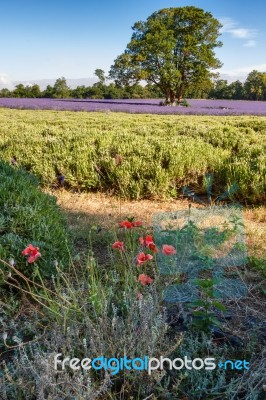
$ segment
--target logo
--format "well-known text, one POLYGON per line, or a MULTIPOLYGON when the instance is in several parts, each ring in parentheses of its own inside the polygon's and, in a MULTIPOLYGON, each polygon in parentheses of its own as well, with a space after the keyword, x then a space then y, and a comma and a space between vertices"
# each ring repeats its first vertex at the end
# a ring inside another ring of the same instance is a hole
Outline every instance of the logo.
POLYGON ((242 360, 231 361, 233 360, 219 361, 217 365, 215 362, 215 358, 198 358, 190 359, 186 356, 183 358, 177 358, 173 360, 161 356, 157 358, 146 356, 139 358, 130 359, 126 356, 119 358, 112 357, 108 358, 101 356, 93 359, 87 358, 82 359, 66 357, 62 359, 62 353, 58 353, 54 358, 54 370, 66 370, 67 367, 73 370, 82 370, 87 371, 91 369, 98 370, 102 369, 111 371, 112 376, 123 370, 128 370, 147 371, 150 376, 152 371, 168 369, 169 370, 180 370, 184 369, 191 370, 213 370, 217 368, 228 370, 245 370, 249 369, 249 362, 242 360))

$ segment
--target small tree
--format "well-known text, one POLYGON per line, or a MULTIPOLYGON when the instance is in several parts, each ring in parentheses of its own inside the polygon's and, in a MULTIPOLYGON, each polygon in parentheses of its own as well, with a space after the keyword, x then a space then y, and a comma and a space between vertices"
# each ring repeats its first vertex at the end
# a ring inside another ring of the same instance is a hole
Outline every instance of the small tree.
POLYGON ((153 13, 145 22, 141 21, 134 24, 132 37, 124 53, 117 57, 109 73, 110 77, 119 85, 123 85, 145 80, 158 86, 164 94, 166 100, 166 104, 175 105, 176 101, 180 102, 186 90, 190 87, 208 79, 211 75, 210 69, 218 69, 221 65, 219 60, 215 58, 214 48, 223 45, 217 39, 219 35, 219 30, 222 26, 210 13, 192 6, 178 8, 166 8, 153 13))
POLYGON ((67 82, 65 78, 63 77, 57 79, 53 87, 53 97, 58 98, 65 98, 69 97, 70 93, 70 89, 67 85, 67 82))
POLYGON ((46 89, 42 92, 42 97, 47 98, 53 98, 54 94, 54 90, 52 86, 51 85, 47 85, 46 89))
POLYGON ((223 99, 228 98, 228 81, 224 79, 216 79, 214 82, 214 86, 212 90, 210 92, 210 97, 218 98, 219 99, 223 99))
POLYGON ((12 97, 12 93, 9 89, 5 88, 4 88, 0 90, 0 97, 12 97))
POLYGON ((238 80, 233 82, 228 86, 228 90, 230 94, 230 98, 237 100, 242 99, 243 99, 244 95, 243 84, 238 80))
POLYGON ((15 88, 13 92, 13 97, 23 98, 27 96, 25 96, 26 91, 26 87, 22 84, 19 84, 15 86, 15 88))
POLYGON ((260 72, 256 70, 253 70, 253 71, 249 73, 246 80, 244 84, 244 87, 247 99, 254 100, 263 100, 264 94, 264 93, 266 86, 265 74, 260 72))
POLYGON ((85 86, 86 85, 81 85, 83 86, 78 86, 74 89, 71 92, 71 97, 79 99, 85 98, 86 97, 86 93, 87 89, 85 86))
POLYGON ((104 70, 100 69, 96 69, 94 73, 95 76, 99 79, 99 83, 103 85, 104 84, 106 79, 104 70))
POLYGON ((33 84, 35 85, 32 85, 30 89, 30 93, 31 97, 36 98, 37 98, 41 97, 41 93, 40 86, 37 84, 33 84))

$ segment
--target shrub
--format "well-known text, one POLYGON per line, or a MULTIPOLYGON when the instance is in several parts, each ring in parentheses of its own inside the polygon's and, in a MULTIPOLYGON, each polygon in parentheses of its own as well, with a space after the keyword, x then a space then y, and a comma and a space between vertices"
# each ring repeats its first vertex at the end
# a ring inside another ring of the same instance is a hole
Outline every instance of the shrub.
MULTIPOLYGON (((56 203, 56 199, 52 196, 41 192, 38 187, 38 180, 33 176, 27 173, 22 169, 10 166, 4 162, 0 160, 0 259, 6 261, 13 259, 18 269, 28 277, 32 276, 34 270, 32 264, 27 264, 25 258, 21 253, 30 243, 40 248, 41 256, 38 260, 38 264, 42 277, 50 276, 54 268, 54 261, 56 260, 60 263, 66 263, 68 259, 68 254, 69 238, 64 217, 56 203)), ((5 265, 1 262, 1 269, 5 265)))

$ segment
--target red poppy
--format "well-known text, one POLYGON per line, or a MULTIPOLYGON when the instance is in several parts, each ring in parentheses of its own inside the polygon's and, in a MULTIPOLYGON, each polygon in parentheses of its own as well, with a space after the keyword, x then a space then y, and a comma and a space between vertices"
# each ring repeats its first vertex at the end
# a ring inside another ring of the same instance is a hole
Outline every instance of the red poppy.
POLYGON ((28 256, 27 262, 30 263, 32 263, 36 261, 41 255, 41 254, 38 247, 35 247, 31 244, 30 244, 22 251, 22 255, 24 255, 28 256))
POLYGON ((154 242, 153 241, 153 237, 151 235, 147 235, 145 238, 141 237, 139 239, 140 244, 143 246, 147 247, 153 251, 155 253, 159 252, 158 251, 158 250, 154 242))
POLYGON ((143 285, 145 285, 153 283, 154 279, 148 276, 149 275, 142 274, 140 276, 139 274, 138 281, 143 285))
POLYGON ((139 253, 137 257, 137 264, 138 266, 152 259, 153 257, 152 255, 148 254, 146 254, 142 252, 143 253, 139 253))
POLYGON ((38 252, 34 255, 30 255, 27 260, 28 263, 33 263, 42 255, 38 252))
POLYGON ((153 237, 151 235, 147 235, 145 238, 141 237, 139 239, 140 244, 144 246, 148 247, 149 243, 153 243, 153 237))
POLYGON ((163 246, 162 244, 162 253, 168 256, 170 256, 176 254, 176 251, 174 247, 173 246, 164 244, 163 246))
POLYGON ((154 243, 149 243, 148 248, 154 252, 154 253, 158 253, 159 250, 158 249, 154 243))
POLYGON ((35 254, 38 252, 39 248, 37 247, 35 247, 31 244, 30 244, 22 251, 22 255, 26 255, 35 254))
POLYGON ((140 221, 134 221, 136 222, 133 221, 132 223, 134 227, 137 227, 142 226, 142 222, 140 221))
POLYGON ((129 222, 131 221, 126 220, 124 221, 123 221, 119 223, 120 227, 128 229, 130 229, 134 226, 133 223, 129 222))
POLYGON ((121 251, 125 250, 124 249, 124 242, 118 241, 112 244, 112 246, 113 249, 119 249, 121 251))

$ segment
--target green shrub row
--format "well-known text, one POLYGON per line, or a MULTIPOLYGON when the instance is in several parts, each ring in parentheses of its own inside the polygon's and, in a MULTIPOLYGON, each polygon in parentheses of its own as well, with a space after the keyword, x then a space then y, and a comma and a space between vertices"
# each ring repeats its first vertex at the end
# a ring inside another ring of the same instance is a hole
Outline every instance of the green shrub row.
MULTIPOLYGON (((55 269, 55 260, 62 265, 69 260, 68 249, 71 250, 69 236, 64 217, 56 203, 56 198, 42 192, 38 188, 38 180, 33 176, 27 173, 23 170, 9 165, 0 160, 0 259, 7 262, 12 258, 15 262, 16 268, 29 277, 33 275, 35 264, 31 263, 27 264, 27 258, 21 254, 22 252, 30 243, 40 249, 41 256, 36 263, 42 276, 45 277, 51 275, 55 269)), ((7 272, 8 267, 4 264, 0 262, 0 270, 7 272)), ((3 273, 0 277, 0 282, 3 277, 3 273)))
POLYGON ((54 186, 58 184, 57 176, 63 174, 65 178, 65 185, 70 188, 88 191, 93 190, 110 191, 126 198, 135 199, 174 196, 178 196, 183 186, 196 183, 198 191, 204 191, 204 182, 203 177, 206 172, 214 172, 214 191, 218 194, 235 181, 239 185, 238 200, 257 202, 262 201, 265 191, 265 169, 266 117, 257 117, 173 116, 143 115, 116 113, 96 113, 16 110, 0 109, 0 148, 4 159, 10 162, 11 158, 15 156, 19 164, 37 176, 43 185, 54 186))

